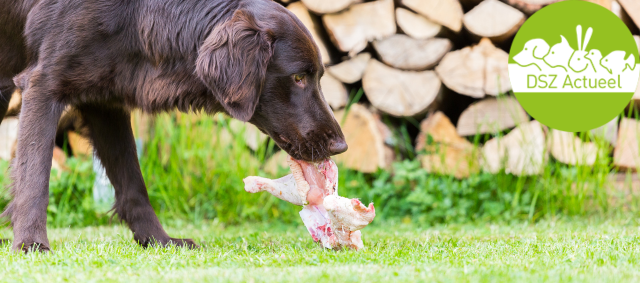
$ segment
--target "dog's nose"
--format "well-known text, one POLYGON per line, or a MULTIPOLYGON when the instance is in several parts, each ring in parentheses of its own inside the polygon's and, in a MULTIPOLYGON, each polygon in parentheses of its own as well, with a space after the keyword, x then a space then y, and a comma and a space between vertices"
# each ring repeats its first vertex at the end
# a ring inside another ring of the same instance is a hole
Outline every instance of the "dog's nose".
POLYGON ((329 152, 330 150, 331 155, 336 155, 344 152, 347 151, 348 147, 347 143, 342 139, 338 139, 340 140, 336 140, 332 141, 329 147, 329 152))

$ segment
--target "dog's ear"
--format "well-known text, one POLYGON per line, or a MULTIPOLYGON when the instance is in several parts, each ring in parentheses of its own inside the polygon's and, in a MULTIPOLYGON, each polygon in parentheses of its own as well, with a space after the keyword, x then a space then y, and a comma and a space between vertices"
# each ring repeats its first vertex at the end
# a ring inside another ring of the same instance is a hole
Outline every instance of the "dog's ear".
POLYGON ((233 16, 226 22, 216 27, 206 39, 204 43, 200 48, 196 64, 196 72, 199 77, 213 92, 217 99, 231 116, 239 120, 246 122, 252 117, 258 103, 265 79, 267 67, 272 54, 273 32, 265 28, 263 23, 259 22, 250 12, 241 9, 234 12, 233 16))

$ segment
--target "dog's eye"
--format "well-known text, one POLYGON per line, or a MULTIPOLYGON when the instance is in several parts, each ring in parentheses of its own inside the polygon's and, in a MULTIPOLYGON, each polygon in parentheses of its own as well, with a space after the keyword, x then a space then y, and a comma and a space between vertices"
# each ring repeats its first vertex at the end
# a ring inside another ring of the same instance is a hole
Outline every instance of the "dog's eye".
POLYGON ((304 79, 306 75, 304 74, 295 74, 294 77, 295 82, 298 84, 302 84, 304 79))

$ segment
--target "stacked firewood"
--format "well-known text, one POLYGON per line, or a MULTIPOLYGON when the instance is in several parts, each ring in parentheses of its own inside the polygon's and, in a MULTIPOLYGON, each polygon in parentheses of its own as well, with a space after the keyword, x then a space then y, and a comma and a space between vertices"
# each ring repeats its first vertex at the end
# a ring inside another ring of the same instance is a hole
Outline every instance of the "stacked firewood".
MULTIPOLYGON (((412 155, 402 151, 408 148, 398 140, 407 138, 427 171, 462 178, 478 172, 505 172, 520 175, 540 175, 550 159, 573 165, 594 165, 603 143, 614 148, 613 161, 620 168, 640 168, 639 141, 640 123, 632 119, 615 119, 603 127, 581 135, 550 129, 531 119, 512 94, 508 73, 508 51, 516 33, 528 17, 545 6, 562 0, 301 0, 297 1, 279 1, 298 17, 308 27, 320 49, 326 72, 321 82, 324 95, 341 123, 350 148, 347 152, 335 158, 347 167, 364 172, 372 172, 389 167, 392 161, 412 155), (595 140, 604 141, 597 146, 595 140)), ((613 11, 637 34, 640 21, 640 2, 635 0, 589 0, 613 11)), ((636 98, 640 99, 640 87, 636 98)))

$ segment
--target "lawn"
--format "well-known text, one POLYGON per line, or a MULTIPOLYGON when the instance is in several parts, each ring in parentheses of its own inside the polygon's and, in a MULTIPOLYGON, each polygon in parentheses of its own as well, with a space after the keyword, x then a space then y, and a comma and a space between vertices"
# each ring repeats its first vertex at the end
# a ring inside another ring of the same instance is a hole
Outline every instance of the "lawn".
MULTIPOLYGON (((12 254, 8 245, 0 246, 0 281, 47 281, 113 282, 154 281, 308 282, 344 281, 348 282, 433 281, 507 282, 546 281, 572 282, 640 281, 640 248, 639 225, 634 220, 589 221, 583 220, 559 221, 544 220, 532 225, 521 224, 473 224, 425 227, 409 224, 375 223, 363 231, 366 249, 360 252, 323 250, 312 242, 303 226, 262 224, 223 227, 215 224, 167 229, 172 235, 194 237, 204 248, 197 250, 166 248, 142 249, 133 243, 129 230, 123 226, 110 226, 68 229, 50 229, 49 233, 54 254, 12 254)), ((0 237, 11 236, 10 230, 0 229, 0 237)))

